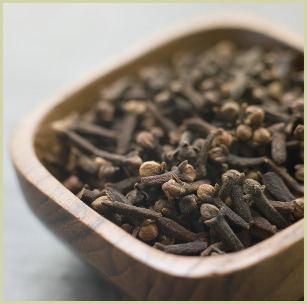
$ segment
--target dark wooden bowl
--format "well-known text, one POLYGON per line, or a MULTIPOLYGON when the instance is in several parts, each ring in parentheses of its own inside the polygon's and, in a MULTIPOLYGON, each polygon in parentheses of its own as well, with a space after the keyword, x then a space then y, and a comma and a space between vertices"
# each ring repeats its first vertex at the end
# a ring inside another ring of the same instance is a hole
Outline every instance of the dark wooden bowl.
POLYGON ((278 46, 286 46, 299 51, 303 55, 303 39, 288 31, 270 23, 248 17, 236 16, 224 17, 208 20, 199 20, 166 33, 154 40, 120 57, 105 63, 99 72, 92 75, 46 102, 23 121, 14 136, 11 147, 11 154, 23 192, 31 208, 46 226, 69 245, 83 258, 100 271, 102 275, 119 287, 131 297, 138 300, 299 300, 303 295, 303 244, 304 224, 302 219, 276 235, 260 243, 241 252, 205 258, 199 257, 182 257, 164 253, 153 248, 134 238, 87 206, 61 184, 42 164, 40 160, 46 148, 51 147, 55 139, 50 133, 49 126, 51 122, 64 116, 73 109, 81 112, 88 108, 97 96, 98 86, 103 83, 109 83, 119 77, 136 71, 140 65, 161 61, 168 60, 175 50, 182 49, 204 48, 212 45, 221 39, 230 39, 243 46, 260 45, 265 47, 278 46))

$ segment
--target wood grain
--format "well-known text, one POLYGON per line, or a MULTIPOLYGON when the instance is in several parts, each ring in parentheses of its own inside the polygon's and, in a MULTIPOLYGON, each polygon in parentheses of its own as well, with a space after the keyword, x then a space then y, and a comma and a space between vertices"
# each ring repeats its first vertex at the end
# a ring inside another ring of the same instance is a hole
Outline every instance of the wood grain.
POLYGON ((11 154, 21 187, 30 207, 40 220, 54 233, 107 278, 135 300, 297 300, 303 297, 303 241, 304 227, 303 219, 276 235, 242 252, 205 258, 199 257, 181 257, 164 253, 148 246, 133 238, 114 224, 103 218, 68 191, 41 163, 39 159, 47 149, 51 148, 55 139, 50 133, 49 126, 51 122, 64 116, 72 109, 82 112, 94 102, 100 85, 109 83, 120 76, 135 72, 138 66, 160 60, 168 60, 175 50, 185 48, 193 49, 207 47, 222 39, 230 39, 243 46, 249 46, 257 44, 267 47, 278 45, 288 46, 300 51, 303 59, 303 40, 287 31, 267 22, 255 20, 249 17, 235 16, 203 21, 198 21, 165 34, 161 37, 118 58, 103 65, 102 69, 46 102, 23 121, 14 136, 11 147, 11 154))

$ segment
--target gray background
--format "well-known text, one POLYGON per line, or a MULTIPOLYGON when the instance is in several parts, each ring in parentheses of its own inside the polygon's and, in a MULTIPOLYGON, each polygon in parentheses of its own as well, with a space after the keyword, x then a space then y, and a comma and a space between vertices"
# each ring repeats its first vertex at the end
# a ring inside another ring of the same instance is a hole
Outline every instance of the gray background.
POLYGON ((126 299, 123 294, 101 279, 94 270, 90 268, 52 235, 34 216, 28 208, 19 188, 9 156, 9 142, 13 130, 24 115, 52 94, 93 70, 108 58, 117 54, 152 34, 163 31, 167 27, 201 15, 210 17, 213 13, 232 12, 246 12, 269 19, 303 35, 304 25, 304 11, 303 4, 230 4, 197 3, 177 4, 156 4, 145 3, 141 4, 4 4, 4 32, 3 36, 4 48, 4 162, 3 180, 4 220, 4 253, 3 258, 4 300, 115 300, 126 299))

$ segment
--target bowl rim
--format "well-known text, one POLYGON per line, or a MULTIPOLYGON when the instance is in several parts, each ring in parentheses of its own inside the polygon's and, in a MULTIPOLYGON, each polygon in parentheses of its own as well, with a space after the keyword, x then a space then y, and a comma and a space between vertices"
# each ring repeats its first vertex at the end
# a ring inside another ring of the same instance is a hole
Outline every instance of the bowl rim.
POLYGON ((297 243, 303 240, 304 230, 304 220, 302 219, 275 235, 255 245, 240 252, 232 253, 222 256, 216 256, 203 258, 199 257, 187 257, 168 254, 151 247, 132 237, 127 237, 127 233, 120 228, 97 213, 85 204, 63 186, 42 164, 36 155, 34 145, 34 141, 37 130, 48 113, 58 105, 66 101, 70 97, 74 96, 113 71, 146 54, 155 51, 173 41, 199 32, 203 32, 212 29, 223 29, 250 30, 289 45, 303 51, 303 37, 279 25, 255 16, 231 13, 233 14, 221 14, 210 17, 196 19, 173 27, 166 31, 148 39, 128 50, 123 54, 107 60, 96 70, 45 101, 24 119, 15 130, 10 148, 11 156, 16 170, 31 185, 84 224, 90 229, 125 254, 153 269, 179 277, 186 277, 193 278, 222 275, 247 268, 266 259, 277 255, 297 243), (173 262, 180 263, 180 267, 169 267, 173 262), (274 248, 268 245, 274 241, 274 248))

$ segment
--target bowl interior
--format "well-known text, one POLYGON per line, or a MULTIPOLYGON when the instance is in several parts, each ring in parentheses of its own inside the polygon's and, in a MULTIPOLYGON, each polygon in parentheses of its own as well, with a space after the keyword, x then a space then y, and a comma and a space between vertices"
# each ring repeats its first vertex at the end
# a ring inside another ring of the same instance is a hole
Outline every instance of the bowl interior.
POLYGON ((39 124, 37 125, 34 140, 35 153, 52 175, 61 180, 56 171, 44 164, 43 157, 46 151, 51 151, 59 157, 65 157, 65 152, 55 148, 57 140, 50 128, 50 124, 54 121, 62 118, 72 111, 72 110, 81 113, 89 109, 94 102, 98 100, 99 88, 103 85, 107 85, 120 77, 127 75, 134 75, 141 66, 154 63, 168 62, 174 53, 180 50, 203 50, 213 45, 221 40, 229 40, 233 41, 239 46, 246 47, 250 47, 259 45, 266 49, 273 49, 277 47, 281 47, 289 49, 293 49, 299 52, 299 56, 296 63, 299 68, 303 70, 303 50, 287 42, 287 39, 281 40, 267 34, 246 28, 238 27, 226 27, 222 28, 211 28, 198 31, 170 39, 165 43, 159 44, 153 48, 144 52, 137 56, 133 56, 126 59, 123 63, 109 71, 91 79, 81 86, 75 89, 72 93, 62 96, 58 100, 56 104, 51 107, 41 119, 39 124))

